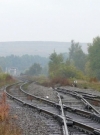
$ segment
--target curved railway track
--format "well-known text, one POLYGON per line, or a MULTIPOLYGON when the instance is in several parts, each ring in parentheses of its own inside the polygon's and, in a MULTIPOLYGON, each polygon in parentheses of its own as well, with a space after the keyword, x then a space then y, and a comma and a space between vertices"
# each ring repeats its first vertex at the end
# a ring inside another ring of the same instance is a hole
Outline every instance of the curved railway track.
MULTIPOLYGON (((55 129, 54 132, 55 133, 50 133, 50 135, 61 135, 59 134, 68 135, 86 135, 90 134, 97 135, 95 134, 100 135, 100 130, 99 132, 100 123, 99 125, 100 119, 100 118, 98 115, 85 111, 83 111, 78 108, 78 109, 72 106, 69 106, 65 104, 66 101, 63 96, 58 93, 58 99, 59 103, 56 103, 43 98, 38 97, 34 95, 32 95, 26 92, 22 89, 22 84, 20 87, 20 84, 14 84, 16 85, 8 86, 6 89, 6 94, 11 98, 17 101, 17 102, 29 107, 37 109, 40 113, 42 112, 51 116, 52 116, 52 119, 50 119, 50 123, 49 124, 55 129), (58 125, 60 125, 59 130, 56 130, 57 125, 53 125, 52 125, 54 118, 58 121, 59 121, 59 123, 58 125), (91 123, 93 124, 88 124, 91 123), (78 117, 78 121, 77 119, 78 117)), ((78 96, 77 98, 79 98, 78 96)))
POLYGON ((46 122, 46 126, 47 124, 50 129, 52 128, 52 131, 48 131, 50 135, 61 135, 63 134, 62 130, 63 122, 62 123, 63 119, 62 116, 58 115, 60 114, 60 110, 55 108, 57 108, 57 105, 52 102, 47 101, 44 99, 34 96, 27 94, 23 91, 22 90, 21 85, 23 84, 21 83, 17 84, 14 85, 10 86, 9 85, 6 89, 6 92, 9 97, 17 102, 21 105, 23 105, 27 107, 34 108, 32 109, 37 109, 39 113, 41 113, 43 116, 48 117, 49 121, 50 122, 46 122), (51 110, 53 111, 50 111, 51 110))

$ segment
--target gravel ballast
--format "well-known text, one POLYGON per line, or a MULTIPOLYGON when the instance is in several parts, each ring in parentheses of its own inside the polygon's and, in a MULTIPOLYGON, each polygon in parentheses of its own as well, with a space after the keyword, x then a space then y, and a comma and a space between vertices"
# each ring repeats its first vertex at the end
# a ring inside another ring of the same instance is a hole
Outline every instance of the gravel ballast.
POLYGON ((32 83, 27 87, 27 91, 26 92, 30 93, 36 96, 37 96, 48 99, 49 100, 53 101, 58 103, 57 93, 51 88, 45 87, 40 85, 34 84, 36 83, 32 83))
POLYGON ((48 128, 45 122, 46 120, 46 118, 42 117, 44 116, 39 115, 37 111, 27 107, 12 107, 10 111, 10 114, 12 114, 12 119, 14 115, 14 117, 16 120, 16 122, 19 127, 22 131, 22 135, 48 135, 47 130, 48 132, 48 128))

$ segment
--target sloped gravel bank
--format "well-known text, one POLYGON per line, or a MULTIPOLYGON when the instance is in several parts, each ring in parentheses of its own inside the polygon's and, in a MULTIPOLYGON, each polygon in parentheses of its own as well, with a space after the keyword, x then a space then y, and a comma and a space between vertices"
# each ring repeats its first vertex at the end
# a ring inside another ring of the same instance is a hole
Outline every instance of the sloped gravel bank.
POLYGON ((47 98, 47 99, 58 103, 57 93, 51 88, 48 88, 40 85, 34 84, 36 83, 32 83, 28 86, 27 91, 27 92, 32 94, 43 98, 47 98))
POLYGON ((12 119, 15 120, 18 126, 22 131, 22 135, 50 135, 48 134, 49 126, 48 128, 45 122, 46 121, 48 120, 44 117, 40 115, 39 115, 37 111, 27 107, 23 107, 17 106, 16 107, 12 107, 10 111, 11 116, 12 114, 12 119))

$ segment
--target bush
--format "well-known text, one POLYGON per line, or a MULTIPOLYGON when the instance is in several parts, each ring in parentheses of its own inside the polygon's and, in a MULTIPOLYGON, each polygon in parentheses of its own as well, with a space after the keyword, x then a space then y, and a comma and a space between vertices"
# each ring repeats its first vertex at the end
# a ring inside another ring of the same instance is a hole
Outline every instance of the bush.
POLYGON ((12 78, 13 77, 8 74, 2 73, 0 75, 0 86, 2 86, 10 83, 14 83, 16 81, 12 78))

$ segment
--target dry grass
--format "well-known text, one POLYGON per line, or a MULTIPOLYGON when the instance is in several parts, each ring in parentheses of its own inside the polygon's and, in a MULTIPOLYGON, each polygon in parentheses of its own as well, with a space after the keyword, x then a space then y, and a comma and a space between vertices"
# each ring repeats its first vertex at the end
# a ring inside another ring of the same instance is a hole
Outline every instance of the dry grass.
POLYGON ((50 80, 48 79, 41 83, 40 84, 44 86, 49 87, 62 86, 71 86, 71 85, 70 81, 66 78, 54 78, 50 80))
POLYGON ((9 112, 10 108, 6 101, 6 95, 4 92, 0 100, 0 135, 21 135, 21 130, 17 128, 15 121, 16 120, 11 120, 13 119, 9 116, 9 112))
POLYGON ((17 81, 9 75, 7 74, 0 74, 0 87, 4 86, 8 84, 12 84, 13 83, 17 81))
POLYGON ((0 101, 0 121, 3 121, 8 118, 9 108, 9 106, 6 102, 6 94, 4 92, 0 101))
POLYGON ((14 124, 10 122, 6 120, 5 121, 1 123, 0 121, 0 135, 21 135, 21 131, 14 125, 12 125, 14 124))
POLYGON ((96 79, 91 79, 87 81, 82 81, 78 80, 78 87, 80 88, 89 89, 93 89, 99 91, 100 91, 100 82, 96 79))

